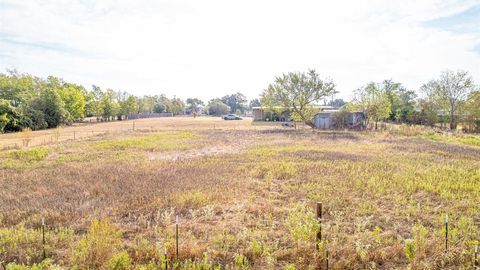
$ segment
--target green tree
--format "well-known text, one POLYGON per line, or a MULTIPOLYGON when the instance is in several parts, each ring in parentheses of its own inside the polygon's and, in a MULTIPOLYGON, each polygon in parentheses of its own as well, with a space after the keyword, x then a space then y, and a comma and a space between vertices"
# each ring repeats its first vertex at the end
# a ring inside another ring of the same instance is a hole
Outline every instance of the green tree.
POLYGON ((35 91, 41 81, 41 80, 30 75, 17 73, 19 72, 15 70, 7 70, 7 74, 0 74, 0 99, 10 100, 12 106, 16 107, 26 102, 35 96, 35 91))
POLYGON ((188 113, 193 114, 193 113, 197 114, 200 113, 204 105, 204 102, 201 100, 197 98, 187 98, 186 102, 187 106, 187 109, 188 113))
POLYGON ((465 120, 466 126, 470 132, 480 132, 480 90, 478 90, 470 93, 466 103, 464 112, 465 116, 465 120))
POLYGON ((249 109, 252 109, 254 107, 261 107, 261 103, 259 99, 252 99, 249 104, 249 109))
POLYGON ((119 102, 120 106, 120 115, 122 115, 127 116, 131 114, 138 113, 139 108, 136 100, 134 96, 130 95, 127 98, 122 101, 119 102))
POLYGON ((239 110, 243 113, 245 111, 247 99, 246 98, 242 93, 238 92, 237 93, 229 95, 227 95, 221 98, 222 102, 227 105, 230 109, 230 113, 236 113, 238 109, 239 110))
POLYGON ((100 105, 101 116, 102 116, 104 120, 110 121, 116 115, 119 108, 118 104, 116 100, 116 95, 114 91, 110 89, 108 89, 104 92, 103 92, 101 97, 99 107, 100 105))
POLYGON ((466 102, 467 98, 472 91, 474 86, 472 77, 465 71, 460 70, 455 72, 453 71, 447 70, 442 72, 439 79, 433 80, 421 87, 421 91, 441 109, 444 113, 448 114, 450 129, 456 129, 458 122, 458 113, 466 102))
POLYGON ((10 120, 8 118, 6 113, 5 113, 1 115, 0 116, 0 133, 3 133, 4 131, 5 126, 9 123, 10 120))
POLYGON ((2 99, 0 99, 0 115, 2 118, 2 123, 3 127, 0 131, 18 131, 22 130, 25 126, 24 119, 20 111, 16 107, 12 106, 10 101, 2 99))
POLYGON ((364 87, 355 90, 355 95, 353 103, 355 109, 363 111, 365 113, 367 122, 366 125, 368 125, 370 121, 374 121, 375 125, 375 130, 379 129, 378 128, 378 122, 386 119, 390 117, 391 111, 391 104, 388 98, 386 91, 379 85, 375 83, 371 82, 364 87))
POLYGON ((171 106, 169 111, 175 115, 184 113, 185 107, 185 103, 179 98, 174 97, 171 101, 171 106))
POLYGON ((56 90, 49 87, 41 91, 39 98, 32 103, 33 109, 43 112, 44 116, 44 119, 47 124, 49 128, 54 128, 65 122, 68 113, 64 110, 64 104, 60 96, 56 90))
POLYGON ((414 91, 409 91, 400 83, 393 82, 392 80, 384 80, 379 86, 385 93, 390 103, 390 107, 391 107, 389 119, 393 121, 404 122, 411 122, 414 111, 415 105, 415 101, 416 95, 414 91))
POLYGON ((83 119, 85 116, 85 108, 86 104, 85 97, 84 93, 86 92, 83 86, 68 83, 64 83, 61 87, 57 89, 57 90, 65 105, 65 108, 70 118, 69 121, 77 121, 83 119))
POLYGON ((209 101, 208 106, 208 111, 209 115, 213 115, 218 116, 229 113, 230 109, 229 106, 224 103, 219 99, 213 99, 209 101))
POLYGON ((335 84, 329 80, 322 80, 316 72, 315 70, 310 70, 306 73, 297 73, 291 72, 280 77, 276 77, 275 82, 269 85, 267 89, 262 92, 261 99, 261 103, 272 110, 279 108, 284 111, 289 109, 292 113, 292 118, 296 121, 302 121, 314 128, 313 118, 314 114, 318 112, 317 104, 326 97, 330 96, 335 93, 335 84))

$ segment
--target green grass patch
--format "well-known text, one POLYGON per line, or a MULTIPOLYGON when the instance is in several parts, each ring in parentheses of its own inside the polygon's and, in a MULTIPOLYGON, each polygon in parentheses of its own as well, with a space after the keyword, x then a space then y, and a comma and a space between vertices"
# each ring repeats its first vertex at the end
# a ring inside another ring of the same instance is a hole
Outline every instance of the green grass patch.
POLYGON ((25 161, 31 162, 36 161, 40 161, 44 159, 48 156, 49 151, 45 148, 35 148, 37 149, 21 150, 17 150, 10 153, 10 157, 20 160, 25 161))
POLYGON ((130 149, 148 151, 159 151, 182 150, 193 148, 194 144, 190 141, 200 137, 200 135, 187 132, 163 132, 150 135, 142 135, 138 137, 130 138, 125 138, 109 140, 99 141, 94 143, 93 146, 95 149, 106 150, 125 150, 130 149))

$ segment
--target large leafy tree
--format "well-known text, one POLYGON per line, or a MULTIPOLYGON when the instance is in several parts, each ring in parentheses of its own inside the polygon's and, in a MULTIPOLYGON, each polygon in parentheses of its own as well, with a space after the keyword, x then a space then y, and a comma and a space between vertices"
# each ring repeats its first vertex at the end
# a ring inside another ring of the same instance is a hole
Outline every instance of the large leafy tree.
POLYGON ((398 83, 391 80, 384 80, 382 83, 377 85, 386 95, 390 104, 391 109, 390 114, 388 118, 392 121, 407 122, 411 122, 415 107, 415 101, 416 95, 414 91, 407 90, 401 83, 398 83))
POLYGON ((290 110, 292 113, 292 118, 296 121, 302 121, 314 128, 313 118, 314 114, 318 112, 317 104, 327 97, 335 93, 335 84, 330 80, 322 80, 315 70, 310 70, 306 73, 291 72, 275 78, 275 82, 271 84, 263 92, 261 96, 261 101, 263 105, 274 110, 281 108, 281 110, 290 110))
POLYGON ((227 95, 221 98, 221 101, 228 106, 229 106, 231 114, 232 113, 237 113, 238 111, 243 113, 245 111, 247 102, 246 96, 239 92, 237 92, 237 93, 229 95, 227 95))
POLYGON ((187 110, 188 112, 193 114, 193 113, 197 114, 201 112, 203 105, 204 107, 204 102, 201 100, 197 98, 187 98, 186 102, 187 106, 187 110))
POLYGON ((378 122, 386 119, 390 117, 391 111, 391 104, 385 89, 381 87, 381 85, 372 82, 363 87, 355 90, 355 95, 353 103, 355 109, 360 110, 364 112, 366 116, 367 126, 370 121, 374 121, 375 125, 374 124, 375 129, 378 129, 378 122))
POLYGON ((474 86, 472 77, 465 71, 460 70, 455 72, 453 71, 447 70, 442 72, 439 78, 431 81, 421 87, 421 91, 426 95, 428 99, 433 101, 442 111, 438 113, 448 113, 450 129, 456 129, 457 127, 459 115, 457 114, 465 103, 469 95, 473 90, 474 86))
POLYGON ((214 115, 219 116, 225 114, 227 114, 230 110, 229 106, 224 103, 223 103, 221 99, 213 99, 209 101, 208 106, 208 111, 209 115, 214 115))
POLYGON ((116 93, 111 89, 107 89, 106 91, 102 93, 102 96, 100 100, 100 106, 101 116, 106 120, 110 120, 117 114, 119 107, 119 106, 116 99, 116 93))

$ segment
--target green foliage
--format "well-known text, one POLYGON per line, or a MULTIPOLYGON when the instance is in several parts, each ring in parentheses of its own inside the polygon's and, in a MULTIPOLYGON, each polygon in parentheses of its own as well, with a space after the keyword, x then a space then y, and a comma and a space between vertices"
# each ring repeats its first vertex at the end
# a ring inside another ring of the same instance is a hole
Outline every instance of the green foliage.
POLYGON ((36 263, 31 266, 22 265, 22 264, 11 263, 7 265, 6 270, 58 270, 63 269, 59 266, 55 265, 51 259, 46 259, 41 262, 37 264, 38 263, 36 263))
POLYGON ((211 115, 219 116, 225 114, 226 114, 230 111, 230 107, 224 103, 223 102, 222 100, 216 99, 212 99, 214 100, 210 100, 208 104, 208 114, 211 115))
POLYGON ((439 78, 431 81, 425 84, 421 87, 421 91, 425 94, 428 100, 433 103, 442 111, 448 115, 448 119, 450 123, 450 129, 456 129, 459 118, 459 113, 462 109, 470 93, 473 91, 474 85, 472 77, 467 73, 469 72, 459 70, 455 72, 450 70, 446 70, 441 73, 439 78))
POLYGON ((188 140, 198 138, 199 135, 187 132, 163 132, 150 135, 142 135, 136 138, 125 138, 107 141, 106 140, 93 143, 93 147, 99 149, 112 149, 117 150, 134 149, 150 151, 158 151, 181 150, 189 149, 193 147, 193 145, 188 143, 188 140))
POLYGON ((229 112, 232 113, 237 113, 238 110, 241 114, 242 113, 244 112, 246 108, 246 104, 247 100, 245 96, 241 93, 237 92, 237 93, 229 95, 227 95, 221 98, 221 101, 229 107, 229 112))
MULTIPOLYGON (((28 264, 41 261, 43 255, 42 236, 42 231, 39 229, 33 229, 25 227, 22 223, 14 227, 8 228, 0 228, 0 261, 13 262, 28 264)), ((58 228, 56 229, 46 229, 45 234, 46 244, 45 248, 46 252, 49 256, 54 256, 57 252, 69 247, 73 240, 73 230, 66 228, 58 228)))
POLYGON ((279 110, 283 111, 288 110, 292 112, 292 118, 296 121, 303 121, 308 125, 313 127, 313 116, 319 110, 314 106, 327 96, 330 96, 335 93, 335 84, 329 80, 322 80, 316 72, 315 70, 310 70, 306 73, 297 73, 291 72, 275 78, 275 82, 269 85, 267 89, 261 94, 261 103, 273 111, 279 110))
POLYGON ((200 113, 204 105, 203 101, 197 98, 189 98, 186 100, 187 106, 187 111, 191 114, 195 113, 196 114, 200 113))
POLYGON ((405 255, 408 260, 408 261, 412 263, 415 258, 415 253, 416 249, 415 246, 415 242, 411 239, 407 239, 406 241, 405 239, 405 244, 404 248, 405 252, 405 255))
POLYGON ((250 269, 250 265, 247 257, 243 255, 236 255, 234 259, 235 266, 239 269, 250 269))
MULTIPOLYGON (((110 264, 113 260, 121 248, 122 244, 121 237, 121 232, 116 229, 110 221, 106 220, 94 220, 91 224, 88 231, 79 241, 73 250, 72 259, 72 263, 76 269, 106 269, 110 264)), ((125 256, 121 252, 118 258, 118 262, 124 262, 125 256)))
POLYGON ((385 88, 382 87, 382 85, 371 82, 364 87, 360 88, 355 91, 355 95, 353 104, 355 109, 362 111, 365 113, 367 120, 367 126, 369 121, 374 121, 376 130, 378 127, 378 122, 387 119, 390 115, 392 111, 391 104, 385 88))
POLYGON ((109 269, 114 270, 127 270, 131 268, 132 262, 127 252, 123 251, 114 256, 109 262, 109 269))
POLYGON ((319 227, 319 223, 314 214, 303 202, 294 205, 292 211, 291 209, 286 220, 286 225, 294 241, 306 241, 311 240, 315 236, 318 231, 319 227))
POLYGON ((34 148, 36 149, 22 150, 16 150, 11 152, 10 155, 13 158, 19 159, 20 160, 29 162, 38 161, 45 159, 48 155, 49 151, 45 148, 34 148))
POLYGON ((5 127, 10 121, 7 116, 7 113, 5 113, 0 115, 0 133, 2 133, 3 132, 5 127))

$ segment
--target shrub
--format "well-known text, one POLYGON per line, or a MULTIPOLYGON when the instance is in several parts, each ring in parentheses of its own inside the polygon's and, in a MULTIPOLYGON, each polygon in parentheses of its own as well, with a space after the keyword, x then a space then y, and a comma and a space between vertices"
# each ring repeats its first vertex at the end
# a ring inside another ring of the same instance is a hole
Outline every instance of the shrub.
POLYGON ((123 251, 114 256, 110 261, 109 264, 109 269, 114 270, 125 270, 130 269, 130 267, 132 263, 130 258, 127 252, 123 251))
POLYGON ((310 239, 315 236, 319 227, 319 224, 313 212, 308 210, 308 209, 304 203, 298 203, 288 215, 286 222, 286 225, 294 241, 299 241, 301 240, 306 241, 310 239))
POLYGON ((409 262, 412 263, 415 258, 415 251, 416 253, 415 243, 412 239, 408 239, 406 240, 405 241, 405 245, 404 250, 405 248, 405 254, 409 262))
POLYGON ((80 240, 73 251, 73 264, 75 269, 106 269, 111 261, 118 252, 120 250, 122 242, 120 237, 121 233, 113 225, 109 220, 93 220, 87 233, 80 240))

